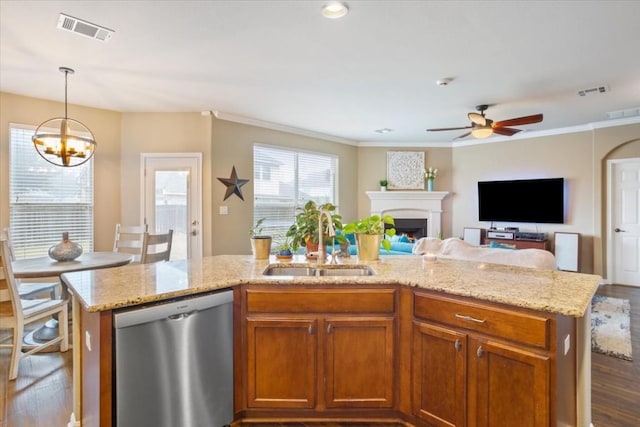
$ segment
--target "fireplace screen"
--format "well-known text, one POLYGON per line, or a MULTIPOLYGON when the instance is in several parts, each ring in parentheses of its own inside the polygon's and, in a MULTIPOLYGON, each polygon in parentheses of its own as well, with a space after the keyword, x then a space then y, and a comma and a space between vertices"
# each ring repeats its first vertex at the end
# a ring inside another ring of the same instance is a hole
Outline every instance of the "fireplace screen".
POLYGON ((398 236, 404 235, 412 242, 423 237, 427 237, 427 218, 412 218, 410 219, 394 219, 396 232, 398 236))

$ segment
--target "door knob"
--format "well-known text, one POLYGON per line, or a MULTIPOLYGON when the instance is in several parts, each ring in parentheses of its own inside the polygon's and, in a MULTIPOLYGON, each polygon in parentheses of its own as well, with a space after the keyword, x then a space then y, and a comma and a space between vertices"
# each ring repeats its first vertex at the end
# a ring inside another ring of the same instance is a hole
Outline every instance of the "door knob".
POLYGON ((614 231, 617 232, 625 232, 627 231, 619 228, 615 228, 614 231))

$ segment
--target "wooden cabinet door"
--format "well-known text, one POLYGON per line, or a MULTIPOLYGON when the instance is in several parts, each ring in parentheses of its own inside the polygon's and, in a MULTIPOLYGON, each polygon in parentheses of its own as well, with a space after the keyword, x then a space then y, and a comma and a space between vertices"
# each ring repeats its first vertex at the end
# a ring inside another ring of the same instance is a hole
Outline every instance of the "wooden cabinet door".
POLYGON ((315 408, 317 400, 316 355, 318 350, 317 329, 317 320, 306 318, 290 318, 283 316, 279 318, 251 317, 247 319, 247 399, 249 408, 315 408))
POLYGON ((422 322, 414 322, 413 327, 412 376, 412 388, 413 414, 433 426, 466 426, 467 342, 467 335, 449 328, 445 328, 422 322))
POLYGON ((470 378, 469 403, 469 425, 481 427, 497 426, 538 427, 547 427, 550 423, 549 405, 550 363, 549 357, 537 354, 515 347, 483 339, 470 339, 468 357, 470 378))
POLYGON ((325 323, 324 379, 326 408, 348 407, 353 408, 393 408, 394 399, 394 317, 363 317, 327 317, 325 323))

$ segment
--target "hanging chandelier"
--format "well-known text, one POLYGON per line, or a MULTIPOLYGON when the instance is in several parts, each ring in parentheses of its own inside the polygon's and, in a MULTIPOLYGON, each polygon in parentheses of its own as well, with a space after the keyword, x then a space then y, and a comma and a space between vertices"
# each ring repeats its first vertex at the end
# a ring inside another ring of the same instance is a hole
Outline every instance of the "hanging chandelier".
POLYGON ((73 74, 74 70, 67 67, 60 67, 59 70, 65 74, 65 110, 63 118, 59 117, 48 120, 39 125, 32 138, 35 147, 39 155, 48 162, 57 166, 69 167, 81 165, 90 159, 94 153, 96 146, 95 138, 92 132, 82 123, 78 121, 67 117, 67 80, 68 74, 73 74))

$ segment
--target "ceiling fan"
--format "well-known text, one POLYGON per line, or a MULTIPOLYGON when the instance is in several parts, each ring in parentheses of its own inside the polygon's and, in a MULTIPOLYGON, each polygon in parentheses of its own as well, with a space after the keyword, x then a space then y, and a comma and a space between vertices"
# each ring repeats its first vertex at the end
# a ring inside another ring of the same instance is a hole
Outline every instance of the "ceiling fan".
POLYGON ((468 113, 468 117, 471 122, 470 126, 447 128, 439 128, 425 129, 428 131, 445 131, 465 129, 471 129, 470 131, 453 139, 460 139, 471 135, 477 138, 486 138, 495 133, 500 135, 511 136, 522 130, 513 128, 508 126, 518 126, 541 122, 543 119, 543 114, 538 114, 516 118, 495 122, 493 120, 486 118, 484 112, 488 109, 489 105, 482 104, 475 107, 479 113, 474 112, 468 113))

